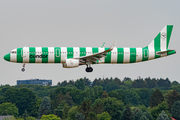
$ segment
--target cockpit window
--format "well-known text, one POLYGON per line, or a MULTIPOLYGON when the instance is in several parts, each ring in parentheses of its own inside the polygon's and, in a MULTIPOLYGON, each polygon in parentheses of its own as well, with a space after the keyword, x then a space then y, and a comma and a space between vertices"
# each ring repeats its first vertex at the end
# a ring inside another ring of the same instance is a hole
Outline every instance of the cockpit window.
POLYGON ((10 52, 15 54, 17 52, 15 51, 10 52))

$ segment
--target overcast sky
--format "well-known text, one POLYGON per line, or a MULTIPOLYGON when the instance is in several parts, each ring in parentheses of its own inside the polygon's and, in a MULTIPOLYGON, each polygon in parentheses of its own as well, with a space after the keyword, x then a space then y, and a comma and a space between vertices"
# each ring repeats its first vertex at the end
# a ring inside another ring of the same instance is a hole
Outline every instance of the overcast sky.
POLYGON ((180 48, 180 0, 151 0, 147 1, 141 0, 68 0, 0 0, 0 74, 0 84, 5 84, 16 85, 16 80, 22 80, 34 78, 45 79, 52 79, 54 85, 65 80, 74 80, 85 77, 89 78, 92 82, 95 78, 112 77, 117 77, 122 80, 125 77, 130 77, 135 80, 139 75, 143 78, 149 77, 156 78, 168 78, 172 81, 176 80, 176 81, 180 82, 179 71, 180 73, 180 58, 179 54, 180 48), (116 39, 117 41, 116 47, 144 47, 149 44, 163 27, 168 24, 174 25, 169 46, 170 49, 175 49, 177 53, 171 56, 145 62, 130 64, 111 64, 93 65, 94 71, 91 73, 86 73, 85 70, 86 66, 81 66, 77 68, 68 69, 62 67, 62 64, 26 64, 26 71, 23 73, 21 72, 22 64, 16 63, 11 63, 4 60, 3 56, 15 48, 26 46, 30 47, 34 46, 39 47, 47 47, 45 46, 53 47, 57 46, 62 47, 100 47, 104 41, 106 43, 104 47, 109 47, 116 39))

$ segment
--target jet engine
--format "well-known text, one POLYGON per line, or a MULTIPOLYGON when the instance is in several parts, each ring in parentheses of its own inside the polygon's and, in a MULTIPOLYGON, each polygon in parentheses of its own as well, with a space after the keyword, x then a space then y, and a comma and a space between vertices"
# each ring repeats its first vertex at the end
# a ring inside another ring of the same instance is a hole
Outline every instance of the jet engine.
POLYGON ((65 63, 63 63, 63 68, 70 68, 79 67, 79 60, 75 59, 66 59, 65 63))

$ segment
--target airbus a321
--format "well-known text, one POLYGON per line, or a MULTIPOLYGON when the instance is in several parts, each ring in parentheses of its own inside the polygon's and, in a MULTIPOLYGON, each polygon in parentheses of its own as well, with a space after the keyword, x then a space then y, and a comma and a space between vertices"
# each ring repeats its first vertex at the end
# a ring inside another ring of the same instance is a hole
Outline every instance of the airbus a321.
POLYGON ((91 72, 93 71, 92 64, 121 64, 134 63, 146 61, 163 57, 171 55, 177 53, 175 52, 177 51, 168 49, 170 39, 172 30, 173 29, 173 25, 166 25, 158 34, 154 39, 148 46, 140 48, 125 48, 127 47, 121 48, 115 47, 116 40, 112 45, 112 46, 108 48, 100 47, 25 47, 13 49, 12 51, 4 56, 4 58, 6 61, 18 63, 22 63, 23 65, 22 71, 24 72, 25 70, 25 64, 28 63, 62 63, 63 67, 66 68, 73 68, 78 67, 82 65, 86 65, 86 72, 91 72))

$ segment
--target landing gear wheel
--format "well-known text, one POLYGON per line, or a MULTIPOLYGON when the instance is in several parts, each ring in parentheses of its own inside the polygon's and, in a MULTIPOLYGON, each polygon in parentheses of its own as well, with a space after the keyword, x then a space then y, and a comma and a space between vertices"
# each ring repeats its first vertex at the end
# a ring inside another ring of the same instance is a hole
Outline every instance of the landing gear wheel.
POLYGON ((89 67, 90 72, 94 71, 93 70, 93 68, 91 67, 89 67))
POLYGON ((87 67, 86 70, 86 72, 92 72, 93 70, 93 68, 91 67, 87 67))
POLYGON ((85 70, 87 71, 85 72, 89 72, 88 66, 85 70))
POLYGON ((25 70, 25 68, 22 68, 21 71, 24 72, 25 70))

